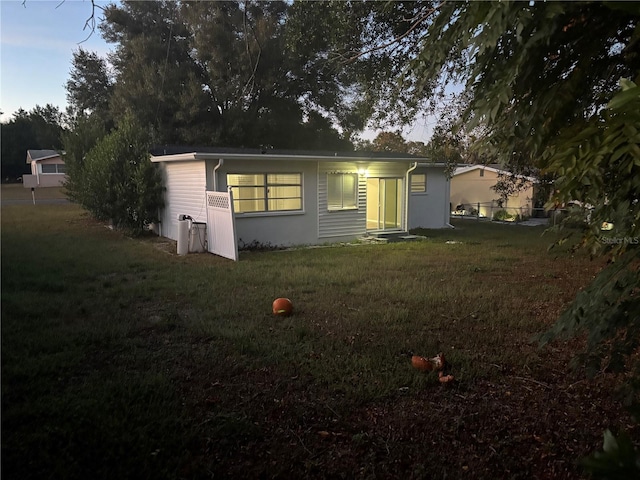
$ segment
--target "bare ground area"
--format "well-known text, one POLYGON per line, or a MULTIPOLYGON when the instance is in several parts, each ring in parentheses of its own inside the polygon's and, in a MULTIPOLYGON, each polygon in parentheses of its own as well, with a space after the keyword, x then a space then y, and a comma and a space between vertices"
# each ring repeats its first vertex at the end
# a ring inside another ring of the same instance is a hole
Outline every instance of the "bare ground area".
POLYGON ((575 374, 561 368, 566 355, 556 351, 547 355, 548 367, 516 372, 495 364, 496 376, 469 383, 438 384, 435 376, 421 391, 402 389, 385 400, 345 407, 344 397, 302 377, 281 378, 268 368, 259 371, 227 373, 202 372, 202 376, 184 383, 185 395, 198 417, 203 419, 201 443, 192 446, 192 462, 184 467, 184 477, 205 477, 210 473, 227 478, 388 478, 569 479, 584 478, 577 461, 601 446, 603 430, 622 426, 637 439, 640 431, 612 394, 619 379, 604 373, 592 380, 576 380, 575 374))

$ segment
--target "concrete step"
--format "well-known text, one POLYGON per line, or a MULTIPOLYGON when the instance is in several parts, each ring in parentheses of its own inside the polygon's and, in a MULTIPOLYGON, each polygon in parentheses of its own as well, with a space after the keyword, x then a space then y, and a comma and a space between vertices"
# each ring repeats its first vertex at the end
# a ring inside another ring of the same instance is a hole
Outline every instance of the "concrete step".
POLYGON ((406 241, 412 241, 420 239, 422 237, 415 235, 410 234, 405 231, 378 231, 374 232, 369 232, 366 236, 361 239, 371 241, 382 243, 388 243, 406 241))

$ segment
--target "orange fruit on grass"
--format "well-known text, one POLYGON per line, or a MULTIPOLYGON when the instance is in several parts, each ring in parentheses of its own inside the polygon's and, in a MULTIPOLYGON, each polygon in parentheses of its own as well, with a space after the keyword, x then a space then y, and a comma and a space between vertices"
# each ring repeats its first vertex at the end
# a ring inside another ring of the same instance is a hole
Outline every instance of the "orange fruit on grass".
POLYGON ((287 316, 291 314, 293 310, 293 305, 291 301, 287 298, 280 297, 274 300, 272 307, 273 307, 273 314, 279 316, 287 316))

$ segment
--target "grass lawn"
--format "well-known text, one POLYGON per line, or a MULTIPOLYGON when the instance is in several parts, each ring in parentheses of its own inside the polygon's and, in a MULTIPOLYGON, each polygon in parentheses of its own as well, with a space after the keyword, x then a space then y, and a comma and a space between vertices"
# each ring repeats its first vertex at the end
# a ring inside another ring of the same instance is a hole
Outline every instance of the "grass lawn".
MULTIPOLYGON (((13 200, 32 201, 32 193, 30 188, 25 188, 21 182, 16 184, 2 184, 1 195, 1 201, 13 200)), ((66 199, 64 187, 48 187, 46 188, 37 188, 34 192, 36 200, 36 204, 39 200, 62 199, 66 199)))
POLYGON ((568 363, 581 346, 580 339, 539 349, 531 337, 547 329, 580 288, 586 285, 603 264, 565 250, 546 250, 553 237, 541 236, 543 228, 460 221, 456 230, 425 231, 425 241, 267 252, 242 252, 237 264, 210 254, 175 255, 175 244, 155 237, 129 238, 94 221, 76 205, 2 206, 2 479, 225 478, 580 478, 577 459, 601 446, 603 429, 628 428, 630 421, 615 399, 616 377, 603 373, 591 381, 569 370, 568 363), (425 374, 411 368, 410 353, 431 356, 444 351, 456 381, 440 385, 436 374, 425 374), (289 318, 273 318, 270 304, 279 295, 292 298, 295 313, 289 318))

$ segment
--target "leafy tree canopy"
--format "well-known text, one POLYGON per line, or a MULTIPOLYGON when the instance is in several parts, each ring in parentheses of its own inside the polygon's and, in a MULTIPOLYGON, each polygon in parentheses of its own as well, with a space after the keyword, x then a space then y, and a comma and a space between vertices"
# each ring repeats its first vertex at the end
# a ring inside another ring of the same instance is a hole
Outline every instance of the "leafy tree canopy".
POLYGON ((136 116, 141 124, 152 126, 156 143, 182 143, 253 147, 268 146, 283 148, 314 148, 321 138, 323 148, 350 149, 351 121, 344 118, 354 116, 343 100, 348 86, 345 76, 329 68, 317 69, 318 59, 324 55, 315 42, 296 42, 297 30, 293 29, 294 7, 288 2, 229 1, 225 2, 173 1, 145 2, 126 1, 106 7, 100 29, 105 39, 117 46, 110 58, 114 75, 111 85, 100 72, 100 62, 81 52, 74 59, 76 64, 67 90, 82 105, 83 93, 101 91, 108 95, 111 115, 116 121, 128 111, 136 116), (333 125, 347 125, 340 134, 333 125))
POLYGON ((111 96, 113 84, 108 71, 107 61, 96 54, 80 47, 77 51, 73 53, 72 66, 69 79, 66 83, 67 97, 70 112, 72 117, 87 115, 93 113, 104 118, 109 115, 109 103, 111 96))
MULTIPOLYGON (((465 86, 461 115, 452 133, 464 130, 473 140, 473 150, 478 157, 499 161, 517 172, 537 167, 558 177, 558 202, 576 199, 595 206, 594 222, 615 217, 627 237, 640 235, 639 177, 640 151, 638 147, 638 83, 640 71, 640 4, 618 2, 536 2, 415 2, 409 28, 403 33, 392 29, 388 20, 380 22, 387 33, 364 48, 347 43, 340 56, 353 62, 374 63, 379 55, 397 59, 398 64, 386 81, 384 91, 396 91, 414 105, 434 94, 434 85, 455 82, 465 86), (413 52, 410 58, 395 55, 397 50, 413 52)), ((404 103, 388 104, 386 95, 379 95, 374 105, 379 110, 404 109, 404 103)), ((385 8, 369 6, 368 22, 376 23, 378 11, 394 16, 394 4, 385 8)), ((355 1, 344 5, 351 15, 361 17, 363 5, 355 1)), ((344 31, 357 34, 359 39, 369 37, 349 25, 344 31)), ((589 243, 596 248, 596 237, 592 236, 589 243)))
POLYGON ((395 127, 399 124, 410 122, 421 109, 429 104, 438 81, 430 79, 419 84, 417 75, 405 75, 408 64, 420 54, 422 37, 429 20, 436 10, 434 2, 377 2, 328 0, 321 2, 310 2, 298 1, 293 3, 288 21, 289 33, 289 44, 294 52, 301 52, 307 60, 301 63, 312 80, 334 77, 340 81, 340 89, 335 93, 330 88, 322 91, 328 93, 327 100, 336 102, 334 113, 339 124, 349 131, 360 131, 370 123, 375 126, 395 127), (420 84, 422 91, 416 90, 420 84))
POLYGON ((390 132, 384 131, 379 133, 372 142, 372 151, 398 152, 408 152, 408 144, 400 132, 390 132))

